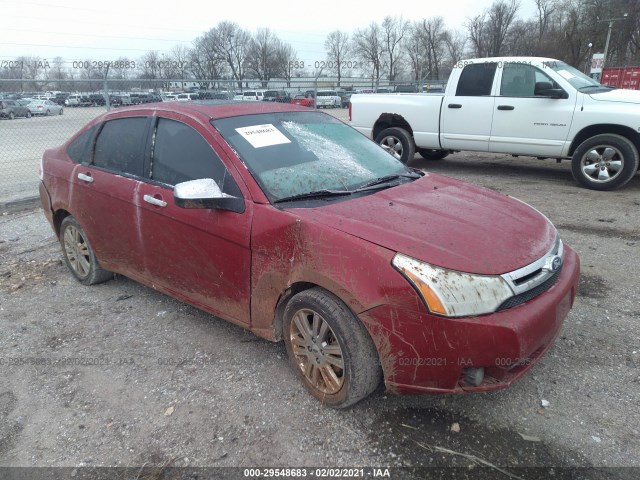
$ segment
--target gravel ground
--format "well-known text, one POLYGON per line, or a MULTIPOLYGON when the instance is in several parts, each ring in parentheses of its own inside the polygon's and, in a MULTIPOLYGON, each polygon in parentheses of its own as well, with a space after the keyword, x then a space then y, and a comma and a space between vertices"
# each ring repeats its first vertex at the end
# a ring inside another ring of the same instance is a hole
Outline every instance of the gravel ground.
MULTIPOLYGON (((284 346, 264 341, 245 331, 123 277, 90 288, 77 283, 62 264, 60 248, 40 210, 0 215, 0 418, 0 467, 33 466, 69 467, 167 465, 195 467, 340 466, 423 467, 460 467, 458 477, 510 478, 494 468, 479 469, 485 461, 522 478, 546 478, 549 470, 526 471, 522 467, 554 467, 555 478, 640 478, 640 341, 640 175, 621 191, 602 193, 580 189, 573 184, 568 164, 483 154, 456 154, 435 163, 416 158, 412 166, 467 180, 522 199, 548 216, 581 258, 583 272, 579 295, 556 344, 536 367, 509 389, 484 394, 398 397, 380 391, 345 412, 327 409, 308 395, 289 367, 284 346), (598 467, 576 472, 569 467, 598 467)), ((391 478, 425 478, 425 471, 395 470, 391 478)))

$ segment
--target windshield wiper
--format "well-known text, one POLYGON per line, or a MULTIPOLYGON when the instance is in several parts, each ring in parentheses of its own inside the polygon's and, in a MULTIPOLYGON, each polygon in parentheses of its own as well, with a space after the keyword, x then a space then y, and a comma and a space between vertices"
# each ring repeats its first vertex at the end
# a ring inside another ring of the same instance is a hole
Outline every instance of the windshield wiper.
POLYGON ((273 201, 273 203, 280 203, 304 199, 324 198, 340 196, 351 195, 353 192, 346 190, 318 190, 320 191, 315 191, 298 194, 281 198, 273 201))
POLYGON ((404 173, 400 174, 395 174, 383 176, 367 182, 356 189, 355 192, 359 192, 368 189, 372 187, 382 187, 391 182, 403 178, 416 179, 422 177, 424 174, 414 173, 404 173))

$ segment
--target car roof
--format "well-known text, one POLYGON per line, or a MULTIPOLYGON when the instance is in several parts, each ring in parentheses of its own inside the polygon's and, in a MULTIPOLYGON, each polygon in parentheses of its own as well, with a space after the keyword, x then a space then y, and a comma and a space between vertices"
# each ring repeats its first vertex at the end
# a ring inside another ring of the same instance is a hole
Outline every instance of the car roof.
POLYGON ((104 114, 105 118, 116 116, 120 117, 123 112, 132 114, 136 113, 144 114, 148 114, 150 110, 159 112, 163 111, 181 113, 190 116, 197 116, 206 117, 211 120, 236 116, 256 114, 296 111, 309 112, 308 108, 303 107, 291 104, 274 102, 247 102, 243 103, 231 100, 203 100, 199 101, 183 102, 150 103, 142 105, 127 107, 122 107, 104 114))

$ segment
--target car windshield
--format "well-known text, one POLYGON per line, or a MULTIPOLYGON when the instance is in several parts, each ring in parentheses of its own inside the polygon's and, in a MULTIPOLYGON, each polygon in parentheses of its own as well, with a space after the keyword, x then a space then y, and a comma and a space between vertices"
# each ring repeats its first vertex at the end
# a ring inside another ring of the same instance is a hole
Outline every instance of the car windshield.
POLYGON ((213 125, 238 154, 272 203, 287 197, 322 191, 352 191, 379 178, 411 172, 408 168, 360 133, 331 116, 318 112, 283 112, 232 117, 213 121, 213 125))
POLYGON ((594 89, 601 89, 610 90, 610 88, 602 85, 598 82, 575 68, 561 61, 553 60, 555 61, 545 61, 543 65, 546 68, 552 69, 568 82, 575 88, 582 91, 594 89))

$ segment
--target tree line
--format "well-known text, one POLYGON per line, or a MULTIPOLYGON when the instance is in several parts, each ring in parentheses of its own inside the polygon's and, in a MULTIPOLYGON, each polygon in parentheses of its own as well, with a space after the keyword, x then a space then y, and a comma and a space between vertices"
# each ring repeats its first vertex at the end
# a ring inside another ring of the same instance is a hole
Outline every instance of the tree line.
MULTIPOLYGON (((441 16, 409 21, 398 16, 389 16, 351 32, 336 30, 328 34, 324 42, 326 61, 305 64, 291 45, 283 41, 269 28, 260 28, 251 33, 235 22, 223 21, 193 40, 189 47, 179 43, 168 54, 150 50, 137 60, 124 57, 108 62, 90 60, 66 62, 58 56, 50 62, 36 57, 19 57, 12 61, 1 61, 0 78, 21 79, 21 87, 30 80, 59 82, 72 80, 85 83, 87 91, 101 88, 101 79, 108 78, 111 86, 115 80, 137 80, 155 85, 157 81, 170 79, 201 82, 208 87, 215 87, 207 80, 218 79, 218 86, 231 85, 238 87, 257 82, 266 87, 271 79, 282 79, 290 83, 295 78, 337 77, 338 85, 346 77, 368 78, 372 84, 387 80, 393 82, 419 82, 429 80, 446 80, 453 66, 463 58, 501 56, 543 56, 563 60, 581 70, 587 70, 592 53, 603 52, 608 33, 610 38, 606 63, 611 66, 640 65, 640 0, 525 0, 533 3, 535 13, 532 18, 520 18, 521 3, 517 0, 495 0, 487 9, 477 15, 470 17, 458 28, 448 27, 441 16)), ((6 90, 7 83, 2 83, 0 87, 6 90)))

